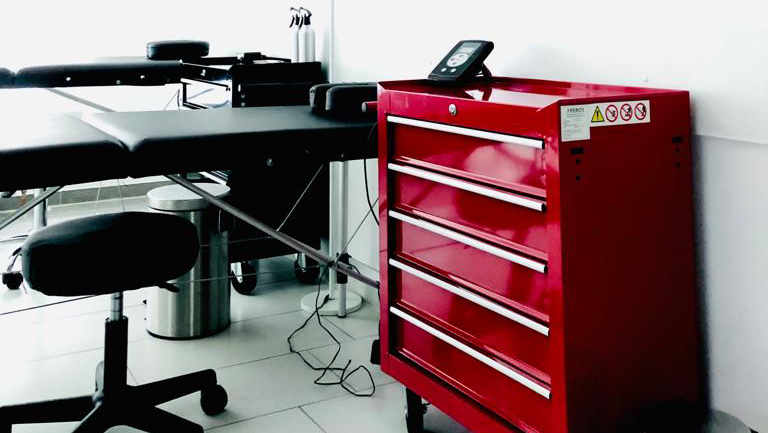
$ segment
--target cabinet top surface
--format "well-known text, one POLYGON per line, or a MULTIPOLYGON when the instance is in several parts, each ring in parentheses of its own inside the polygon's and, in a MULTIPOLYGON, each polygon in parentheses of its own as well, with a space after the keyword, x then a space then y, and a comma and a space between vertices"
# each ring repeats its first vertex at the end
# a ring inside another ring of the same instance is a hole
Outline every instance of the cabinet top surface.
POLYGON ((573 100, 574 103, 592 99, 615 98, 635 98, 661 94, 676 93, 681 91, 634 87, 528 79, 495 77, 489 81, 480 80, 457 87, 442 86, 433 84, 426 80, 387 81, 379 83, 382 88, 389 91, 425 94, 434 96, 482 101, 500 104, 519 105, 533 107, 545 107, 562 100, 573 100))

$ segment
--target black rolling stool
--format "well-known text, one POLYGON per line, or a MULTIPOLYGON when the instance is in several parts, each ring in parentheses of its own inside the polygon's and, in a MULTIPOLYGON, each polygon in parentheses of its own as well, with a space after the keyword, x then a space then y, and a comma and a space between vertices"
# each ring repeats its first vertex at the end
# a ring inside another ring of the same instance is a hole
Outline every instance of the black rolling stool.
POLYGON ((9 433, 14 424, 65 422, 82 420, 74 432, 79 433, 103 432, 114 426, 125 425, 149 432, 203 432, 202 426, 155 407, 161 404, 201 390, 201 407, 206 414, 213 415, 223 411, 227 403, 226 391, 217 383, 216 374, 212 369, 138 386, 126 384, 128 319, 122 315, 123 307, 122 292, 156 285, 171 288, 166 282, 187 272, 195 263, 199 249, 195 225, 174 215, 134 212, 82 218, 50 226, 36 232, 29 237, 22 247, 22 271, 27 284, 32 288, 48 295, 69 296, 112 294, 111 315, 106 321, 104 360, 96 369, 96 391, 94 395, 0 407, 0 433, 9 433))

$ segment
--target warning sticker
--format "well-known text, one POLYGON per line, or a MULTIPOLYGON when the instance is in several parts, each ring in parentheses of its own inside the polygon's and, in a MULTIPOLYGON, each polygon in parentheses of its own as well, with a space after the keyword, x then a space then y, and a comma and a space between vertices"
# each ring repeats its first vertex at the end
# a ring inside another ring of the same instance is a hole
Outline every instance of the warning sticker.
POLYGON ((592 116, 591 123, 595 123, 604 122, 605 120, 603 116, 599 106, 595 106, 594 112, 592 116))
POLYGON ((561 141, 568 141, 585 140, 590 138, 590 129, 594 127, 615 126, 643 123, 651 123, 651 110, 650 101, 646 100, 639 101, 624 101, 565 106, 561 106, 561 141))

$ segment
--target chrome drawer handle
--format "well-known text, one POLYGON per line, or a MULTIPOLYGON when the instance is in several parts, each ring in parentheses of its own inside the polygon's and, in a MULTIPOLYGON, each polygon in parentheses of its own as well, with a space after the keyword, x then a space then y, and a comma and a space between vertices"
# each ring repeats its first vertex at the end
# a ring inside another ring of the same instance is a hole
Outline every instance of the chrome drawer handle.
POLYGON ((520 196, 507 193, 478 185, 447 176, 416 168, 389 163, 388 168, 394 171, 442 184, 502 201, 538 211, 544 211, 545 207, 544 203, 520 196))
POLYGON ((395 315, 446 343, 469 356, 526 387, 549 400, 552 392, 544 386, 532 380, 520 373, 502 364, 444 333, 426 324, 412 316, 394 307, 390 307, 390 312, 395 315))
POLYGON ((393 123, 433 130, 477 138, 494 141, 503 142, 509 144, 520 145, 540 149, 544 149, 544 142, 541 140, 515 136, 501 133, 497 133, 474 129, 455 126, 432 122, 418 120, 396 116, 388 115, 387 121, 393 123))
POLYGON ((413 218, 396 211, 389 211, 389 216, 399 220, 431 232, 459 242, 496 256, 514 263, 521 265, 538 272, 542 273, 546 273, 547 268, 546 264, 539 262, 517 254, 512 253, 501 248, 482 242, 470 237, 420 219, 413 218))
POLYGON ((485 298, 465 289, 455 286, 396 260, 390 258, 389 263, 390 265, 429 283, 491 311, 545 336, 549 336, 549 327, 541 324, 485 298))

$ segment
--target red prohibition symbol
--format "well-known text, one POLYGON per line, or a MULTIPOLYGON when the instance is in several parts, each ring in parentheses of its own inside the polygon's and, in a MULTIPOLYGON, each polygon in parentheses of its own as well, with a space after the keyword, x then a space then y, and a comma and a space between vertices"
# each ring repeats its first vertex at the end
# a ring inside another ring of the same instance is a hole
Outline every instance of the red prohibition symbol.
POLYGON ((634 113, 636 118, 641 121, 645 119, 647 115, 647 108, 645 104, 641 102, 642 103, 638 103, 635 107, 634 113))
POLYGON ((630 104, 626 103, 621 106, 620 115, 623 121, 630 121, 632 118, 633 110, 630 104))
POLYGON ((618 117, 619 113, 618 109, 615 105, 611 104, 605 108, 605 116, 607 121, 612 123, 616 121, 618 117))

